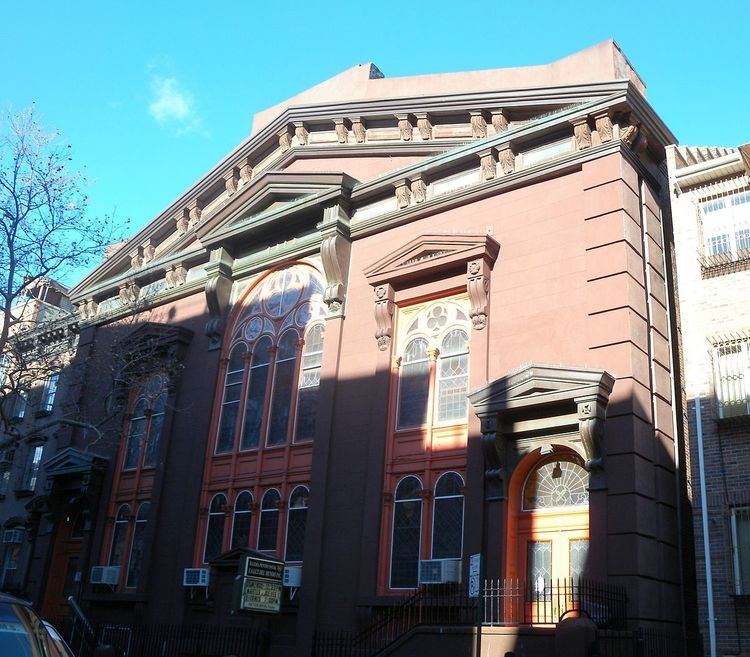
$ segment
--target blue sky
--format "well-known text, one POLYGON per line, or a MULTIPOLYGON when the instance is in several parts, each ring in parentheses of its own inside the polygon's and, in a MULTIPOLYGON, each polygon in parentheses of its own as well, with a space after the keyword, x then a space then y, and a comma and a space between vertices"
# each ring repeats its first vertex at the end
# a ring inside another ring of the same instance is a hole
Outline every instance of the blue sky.
POLYGON ((750 141, 750 89, 747 70, 746 30, 750 20, 750 3, 713 1, 599 3, 551 1, 492 3, 462 2, 240 2, 226 3, 113 1, 36 2, 32 8, 17 1, 5 3, 0 31, 0 59, 5 63, 0 81, 0 106, 19 109, 34 103, 44 124, 61 130, 74 149, 75 162, 87 169, 92 212, 130 218, 132 231, 148 221, 248 134, 253 114, 355 64, 373 61, 388 76, 544 64, 608 38, 615 38, 647 84, 649 101, 683 144, 735 145, 750 141))

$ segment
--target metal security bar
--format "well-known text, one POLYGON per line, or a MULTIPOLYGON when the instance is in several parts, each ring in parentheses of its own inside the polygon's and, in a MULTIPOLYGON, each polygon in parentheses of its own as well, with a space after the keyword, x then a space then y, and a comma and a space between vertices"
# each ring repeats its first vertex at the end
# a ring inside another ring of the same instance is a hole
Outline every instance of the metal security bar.
POLYGON ((488 626, 555 625, 565 617, 578 615, 588 617, 600 628, 615 628, 624 626, 627 598, 623 588, 608 584, 603 584, 584 579, 575 580, 561 579, 539 579, 531 583, 516 579, 486 580, 483 597, 484 609, 483 624, 488 626))

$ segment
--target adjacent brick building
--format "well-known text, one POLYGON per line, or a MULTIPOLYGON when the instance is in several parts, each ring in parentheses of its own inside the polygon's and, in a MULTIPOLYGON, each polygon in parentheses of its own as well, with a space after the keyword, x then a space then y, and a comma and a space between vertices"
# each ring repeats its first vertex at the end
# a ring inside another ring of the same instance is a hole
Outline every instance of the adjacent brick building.
POLYGON ((693 509, 700 623, 705 655, 742 655, 750 653, 750 450, 750 416, 748 343, 750 336, 750 192, 748 148, 680 147, 668 149, 684 364, 684 373, 690 440, 690 490, 693 509))

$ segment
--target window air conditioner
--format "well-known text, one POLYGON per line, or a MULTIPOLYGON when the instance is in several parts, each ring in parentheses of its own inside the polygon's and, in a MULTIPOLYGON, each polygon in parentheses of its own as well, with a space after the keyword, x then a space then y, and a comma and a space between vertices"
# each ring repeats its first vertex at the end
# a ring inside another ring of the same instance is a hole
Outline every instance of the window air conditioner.
POLYGON ((283 587, 297 588, 301 587, 302 567, 301 566, 285 566, 283 573, 283 587))
POLYGON ((3 544, 19 544, 23 542, 24 534, 24 530, 20 529, 9 529, 4 531, 3 536, 3 544))
POLYGON ((421 560, 419 570, 419 584, 440 584, 461 581, 461 560, 421 560))
POLYGON ((209 569, 203 568, 185 568, 183 572, 183 587, 208 587, 209 583, 209 569))
POLYGON ((118 566, 94 566, 91 570, 90 584, 101 584, 113 586, 117 585, 119 581, 120 567, 118 566))

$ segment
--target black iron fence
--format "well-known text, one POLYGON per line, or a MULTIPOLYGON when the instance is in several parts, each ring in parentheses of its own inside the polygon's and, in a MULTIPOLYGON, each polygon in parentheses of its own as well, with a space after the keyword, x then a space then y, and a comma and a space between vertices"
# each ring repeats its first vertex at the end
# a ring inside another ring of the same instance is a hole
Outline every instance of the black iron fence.
POLYGON ((684 654, 682 638, 679 632, 656 628, 638 628, 632 631, 614 630, 600 630, 597 639, 595 657, 680 657, 684 654))
POLYGON ((488 626, 555 625, 568 616, 584 616, 589 618, 600 628, 619 628, 624 626, 626 614, 627 597, 624 589, 615 585, 599 583, 584 579, 573 580, 561 579, 556 580, 540 578, 533 582, 516 579, 486 580, 483 592, 483 624, 488 626))

